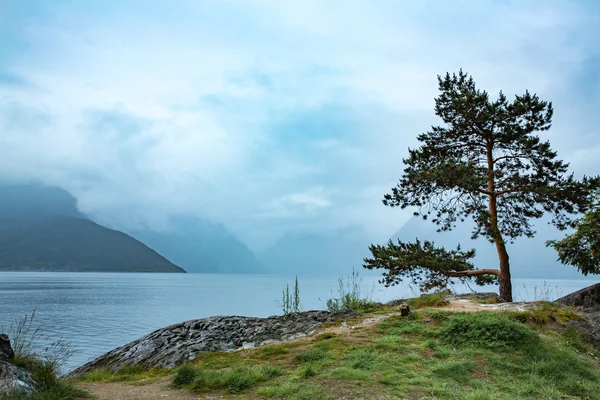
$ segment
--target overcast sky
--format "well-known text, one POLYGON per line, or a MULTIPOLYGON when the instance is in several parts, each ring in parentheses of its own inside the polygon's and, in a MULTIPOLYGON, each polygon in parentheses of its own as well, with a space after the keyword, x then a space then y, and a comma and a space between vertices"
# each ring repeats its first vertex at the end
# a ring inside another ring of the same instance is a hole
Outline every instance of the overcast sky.
POLYGON ((510 96, 528 89, 555 103, 555 124, 546 137, 577 174, 600 174, 600 43, 600 7, 597 1, 398 1, 256 0, 82 1, 0 0, 0 179, 15 182, 37 181, 66 188, 78 198, 80 209, 115 227, 128 227, 139 224, 165 229, 169 215, 187 213, 221 222, 254 249, 262 249, 287 231, 359 232, 378 242, 398 229, 411 213, 384 207, 380 200, 400 175, 408 146, 416 146, 415 136, 438 122, 432 112, 437 89, 436 75, 461 68, 472 74, 480 87, 494 93, 501 89, 510 96))

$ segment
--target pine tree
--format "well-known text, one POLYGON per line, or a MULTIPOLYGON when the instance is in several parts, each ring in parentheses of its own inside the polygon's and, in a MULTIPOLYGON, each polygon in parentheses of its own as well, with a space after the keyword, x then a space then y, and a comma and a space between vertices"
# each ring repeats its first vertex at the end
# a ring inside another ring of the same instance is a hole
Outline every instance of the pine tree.
POLYGON ((547 141, 542 141, 537 134, 550 130, 553 113, 553 105, 526 91, 524 95, 517 95, 511 103, 501 91, 493 102, 487 92, 477 89, 472 77, 461 70, 457 74, 438 76, 440 94, 435 100, 435 114, 441 118, 444 124, 418 136, 421 147, 409 150, 409 157, 403 160, 406 167, 397 186, 384 196, 383 204, 392 207, 418 207, 416 214, 426 219, 429 215, 442 231, 452 230, 456 222, 471 218, 475 224, 472 239, 483 236, 495 245, 498 254, 499 268, 478 269, 469 261, 475 255, 474 250, 464 252, 459 249, 448 251, 429 242, 397 243, 390 242, 385 246, 374 245, 370 247, 373 257, 365 259, 365 268, 384 268, 384 283, 392 285, 407 277, 420 284, 423 289, 445 286, 452 277, 462 280, 473 279, 480 284, 498 281, 500 296, 504 301, 512 301, 512 291, 509 258, 505 243, 524 235, 528 237, 535 236, 530 220, 540 218, 546 213, 552 214, 552 223, 561 230, 573 225, 571 216, 589 208, 591 191, 600 181, 597 177, 578 180, 568 172, 568 164, 559 160, 547 141))
POLYGON ((548 241, 547 245, 552 247, 558 252, 558 260, 564 264, 569 264, 577 267, 580 272, 585 275, 592 274, 600 274, 600 192, 599 192, 593 205, 583 217, 577 220, 575 224, 576 228, 575 232, 558 241, 548 241))

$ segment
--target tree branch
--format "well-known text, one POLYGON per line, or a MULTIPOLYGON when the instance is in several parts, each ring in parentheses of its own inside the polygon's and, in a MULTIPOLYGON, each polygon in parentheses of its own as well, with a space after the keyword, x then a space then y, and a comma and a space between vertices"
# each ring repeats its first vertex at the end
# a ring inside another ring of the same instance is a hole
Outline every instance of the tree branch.
POLYGON ((480 269, 478 270, 457 271, 453 271, 439 272, 445 275, 451 277, 477 276, 484 275, 491 275, 500 276, 500 269, 480 269))

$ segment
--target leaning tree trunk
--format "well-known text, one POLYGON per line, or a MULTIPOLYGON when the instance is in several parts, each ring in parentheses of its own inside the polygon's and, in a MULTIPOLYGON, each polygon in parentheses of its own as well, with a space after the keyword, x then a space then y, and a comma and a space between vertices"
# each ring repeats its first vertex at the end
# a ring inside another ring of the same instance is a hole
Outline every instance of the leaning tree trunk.
POLYGON ((501 238, 496 241, 496 245, 498 253, 500 265, 499 286, 499 295, 502 300, 508 302, 513 302, 511 277, 509 263, 509 257, 507 252, 506 247, 502 239, 501 238))
POLYGON ((512 287, 510 271, 509 258, 506 248, 505 242, 498 227, 497 208, 496 200, 495 196, 490 196, 490 202, 489 206, 490 212, 490 223, 492 232, 491 233, 495 243, 498 255, 500 267, 499 282, 499 295, 502 301, 513 302, 512 291, 512 287))
POLYGON ((491 235, 495 243, 499 259, 500 268, 499 283, 499 295, 502 301, 513 302, 512 291, 512 286, 510 273, 509 256, 507 252, 505 242, 499 229, 498 223, 497 206, 497 195, 495 191, 494 165, 491 145, 487 147, 488 174, 489 212, 490 217, 491 235))

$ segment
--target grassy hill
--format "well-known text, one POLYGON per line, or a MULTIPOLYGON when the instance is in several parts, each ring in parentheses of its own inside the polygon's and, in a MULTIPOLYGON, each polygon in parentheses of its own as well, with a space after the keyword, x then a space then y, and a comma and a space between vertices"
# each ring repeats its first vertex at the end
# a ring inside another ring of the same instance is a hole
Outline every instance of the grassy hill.
POLYGON ((195 398, 324 400, 343 399, 474 399, 484 400, 519 399, 597 399, 600 392, 600 366, 596 350, 585 344, 571 327, 570 322, 581 318, 573 310, 542 302, 525 311, 488 311, 472 307, 471 312, 460 312, 451 305, 443 308, 423 306, 406 317, 399 316, 397 309, 389 307, 347 321, 346 327, 337 322, 308 337, 289 342, 229 353, 207 352, 175 370, 161 369, 126 368, 113 374, 107 369, 93 371, 76 384, 102 399, 118 397, 124 400, 134 399, 137 393, 143 393, 146 398, 195 398))
POLYGON ((121 232, 108 229, 84 218, 58 216, 39 220, 4 233, 0 238, 0 270, 30 270, 108 272, 186 272, 162 256, 135 239, 121 232))

